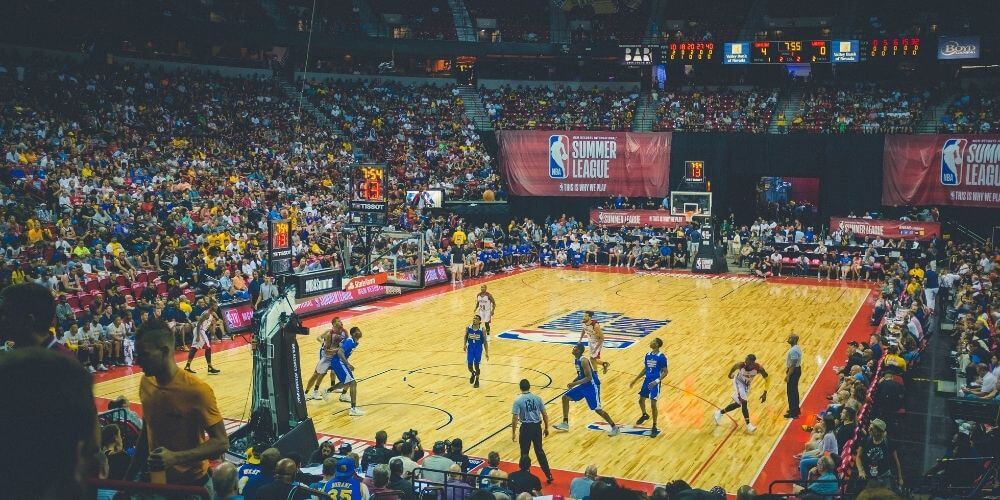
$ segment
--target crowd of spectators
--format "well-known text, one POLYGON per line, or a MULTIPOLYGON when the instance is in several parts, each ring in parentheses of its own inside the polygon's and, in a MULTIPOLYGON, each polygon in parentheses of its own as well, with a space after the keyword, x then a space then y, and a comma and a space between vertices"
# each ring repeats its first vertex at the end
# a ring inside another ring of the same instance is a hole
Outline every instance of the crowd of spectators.
POLYGON ((659 92, 654 92, 652 97, 657 109, 657 118, 653 129, 659 131, 699 132, 704 131, 763 133, 768 129, 778 96, 778 91, 757 89, 745 90, 670 90, 659 92))
POLYGON ((940 120, 939 131, 946 133, 988 133, 1000 130, 1000 100, 996 97, 1000 87, 976 88, 963 92, 950 103, 940 120))
POLYGON ((447 199, 481 199, 485 190, 499 191, 501 187, 494 160, 487 152, 474 127, 464 114, 464 103, 454 86, 403 85, 390 82, 327 81, 308 83, 307 94, 329 117, 341 134, 340 152, 350 158, 359 157, 366 161, 387 163, 392 172, 389 186, 398 194, 406 189, 428 188, 445 190, 447 199))
POLYGON ((912 133, 916 124, 920 122, 931 95, 931 90, 889 88, 875 84, 867 84, 854 87, 839 88, 820 86, 809 89, 802 99, 800 108, 787 124, 782 123, 787 117, 778 117, 778 127, 795 132, 826 133, 912 133))
POLYGON ((587 90, 568 87, 549 88, 545 87, 516 87, 507 86, 495 89, 480 88, 480 92, 489 118, 497 129, 532 130, 631 130, 638 95, 637 91, 620 91, 595 88, 587 90))

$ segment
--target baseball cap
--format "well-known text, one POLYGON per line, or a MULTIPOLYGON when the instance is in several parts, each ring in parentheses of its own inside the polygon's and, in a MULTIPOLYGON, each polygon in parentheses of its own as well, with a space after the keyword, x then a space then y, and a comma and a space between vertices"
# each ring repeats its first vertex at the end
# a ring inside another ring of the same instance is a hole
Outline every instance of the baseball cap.
POLYGON ((338 450, 338 454, 342 455, 346 455, 352 452, 352 447, 350 443, 343 443, 339 445, 338 450))
POLYGON ((871 426, 880 430, 880 431, 885 432, 886 430, 886 424, 883 420, 879 419, 873 419, 871 422, 871 426))
POLYGON ((253 465, 260 465, 260 458, 259 454, 255 452, 253 447, 248 447, 246 451, 247 456, 246 463, 253 465))
POLYGON ((355 470, 355 463, 353 459, 349 457, 345 457, 337 460, 337 464, 335 476, 343 477, 344 476, 350 476, 354 474, 355 470))

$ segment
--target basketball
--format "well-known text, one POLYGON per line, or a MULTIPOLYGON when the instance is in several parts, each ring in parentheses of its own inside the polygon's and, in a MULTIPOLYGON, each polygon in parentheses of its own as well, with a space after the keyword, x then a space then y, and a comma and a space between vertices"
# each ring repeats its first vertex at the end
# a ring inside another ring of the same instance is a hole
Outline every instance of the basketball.
POLYGON ((483 201, 491 202, 495 201, 496 197, 496 195, 493 190, 488 189, 483 192, 483 196, 482 197, 483 201))

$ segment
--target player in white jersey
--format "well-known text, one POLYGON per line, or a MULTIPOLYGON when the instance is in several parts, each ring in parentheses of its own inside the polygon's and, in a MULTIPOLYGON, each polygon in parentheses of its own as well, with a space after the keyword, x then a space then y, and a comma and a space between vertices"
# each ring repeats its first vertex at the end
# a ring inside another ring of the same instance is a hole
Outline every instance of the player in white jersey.
POLYGON ((749 354, 743 363, 737 363, 732 366, 728 375, 733 380, 734 390, 731 403, 721 410, 717 410, 714 414, 714 419, 717 426, 721 423, 722 415, 741 407, 744 418, 747 432, 752 434, 757 427, 751 424, 747 405, 751 383, 758 373, 764 378, 765 382, 764 390, 760 398, 761 403, 766 402, 767 392, 767 382, 768 374, 764 368, 757 363, 755 355, 749 354))
POLYGON ((191 368, 191 364, 196 354, 199 349, 204 349, 205 353, 205 357, 208 367, 208 373, 212 375, 219 374, 221 371, 213 367, 211 358, 212 354, 211 344, 209 339, 208 334, 213 324, 214 319, 209 310, 205 311, 200 316, 193 332, 194 338, 189 350, 188 359, 184 369, 192 374, 196 372, 191 368))
POLYGON ((485 327, 485 332, 488 336, 491 331, 491 319, 496 307, 496 303, 492 295, 487 290, 487 286, 484 284, 476 298, 476 307, 474 314, 479 316, 485 327))
POLYGON ((597 321, 592 319, 593 315, 592 311, 585 311, 583 317, 581 335, 577 343, 582 343, 584 337, 586 336, 588 340, 588 356, 596 363, 602 365, 602 373, 606 374, 608 370, 610 363, 600 360, 604 339, 603 333, 600 325, 597 321))
POLYGON ((319 362, 304 389, 308 395, 311 387, 313 393, 307 397, 310 399, 321 400, 324 398, 319 394, 319 388, 322 381, 327 372, 331 369, 331 360, 339 343, 339 336, 334 336, 332 329, 320 335, 317 340, 321 343, 319 354, 319 362))

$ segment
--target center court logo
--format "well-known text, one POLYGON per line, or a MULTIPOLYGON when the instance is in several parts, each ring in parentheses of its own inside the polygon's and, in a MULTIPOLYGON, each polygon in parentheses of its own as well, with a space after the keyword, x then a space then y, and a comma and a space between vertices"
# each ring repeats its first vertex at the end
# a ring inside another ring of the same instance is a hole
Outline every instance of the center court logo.
MULTIPOLYGON (((628 317, 621 313, 594 311, 593 318, 600 323, 605 337, 604 347, 611 349, 626 349, 638 341, 668 324, 670 320, 663 320, 628 317)), ((578 341, 582 326, 583 310, 579 310, 555 318, 532 328, 520 328, 499 333, 498 338, 568 345, 574 345, 578 341)))
POLYGON ((569 158, 569 138, 565 135, 551 135, 549 139, 549 176, 554 179, 563 179, 567 178, 566 162, 569 158))
POLYGON ((959 139, 953 138, 945 141, 941 153, 941 176, 940 178, 942 185, 951 186, 956 186, 960 184, 961 172, 968 142, 967 139, 959 139))

